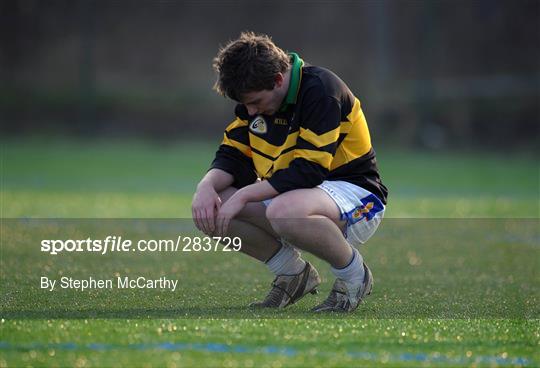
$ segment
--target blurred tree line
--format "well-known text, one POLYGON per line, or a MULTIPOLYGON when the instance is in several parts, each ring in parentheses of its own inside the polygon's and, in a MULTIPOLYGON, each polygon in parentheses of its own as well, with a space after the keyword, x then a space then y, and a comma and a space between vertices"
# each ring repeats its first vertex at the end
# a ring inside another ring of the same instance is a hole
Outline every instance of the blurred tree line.
POLYGON ((0 128, 3 135, 60 134, 83 136, 133 136, 167 138, 219 137, 225 125, 232 120, 233 104, 211 91, 215 77, 211 65, 218 48, 244 30, 267 33, 284 49, 297 52, 309 63, 327 67, 342 77, 361 100, 376 142, 382 144, 432 148, 461 147, 485 147, 509 149, 536 147, 539 135, 540 107, 540 2, 521 0, 432 1, 428 0, 318 1, 83 1, 3 0, 0 5, 0 128))

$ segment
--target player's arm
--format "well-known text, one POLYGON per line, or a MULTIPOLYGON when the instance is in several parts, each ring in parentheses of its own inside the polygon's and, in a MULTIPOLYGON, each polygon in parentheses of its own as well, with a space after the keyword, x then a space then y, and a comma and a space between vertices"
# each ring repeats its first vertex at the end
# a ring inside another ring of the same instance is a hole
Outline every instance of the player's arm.
POLYGON ((207 234, 211 234, 215 228, 214 218, 219 210, 221 203, 218 193, 232 184, 234 180, 232 175, 220 169, 210 169, 199 183, 193 198, 192 205, 192 217, 197 228, 207 234))
POLYGON ((234 181, 234 177, 229 173, 223 170, 216 168, 211 168, 201 180, 197 186, 197 191, 205 190, 209 189, 218 192, 220 192, 232 185, 234 181))
POLYGON ((192 210, 193 219, 198 229, 207 234, 213 233, 215 229, 215 217, 221 205, 221 201, 219 197, 218 193, 230 186, 241 188, 252 183, 257 179, 251 158, 251 151, 249 147, 248 134, 248 126, 247 121, 237 118, 226 128, 223 140, 217 152, 210 169, 197 186, 197 189, 193 199, 192 210))
POLYGON ((255 182, 257 178, 252 158, 252 154, 249 141, 248 120, 244 110, 241 105, 238 105, 235 111, 236 115, 236 119, 226 128, 223 136, 223 140, 217 152, 211 166, 212 169, 220 169, 232 175, 233 179, 232 186, 239 189, 255 182))

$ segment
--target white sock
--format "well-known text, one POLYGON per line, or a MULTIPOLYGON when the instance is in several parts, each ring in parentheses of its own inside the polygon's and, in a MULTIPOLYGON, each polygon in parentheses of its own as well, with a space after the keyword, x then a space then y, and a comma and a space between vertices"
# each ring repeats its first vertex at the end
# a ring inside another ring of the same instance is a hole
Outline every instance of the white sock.
POLYGON ((276 276, 281 275, 294 275, 298 274, 304 270, 306 263, 301 257, 300 253, 295 247, 285 244, 283 244, 280 250, 276 254, 266 261, 266 264, 272 273, 273 272, 276 276))
POLYGON ((357 290, 362 284, 364 279, 365 273, 363 263, 363 259, 361 255, 357 249, 353 247, 353 257, 348 265, 341 269, 331 268, 332 273, 338 278, 344 280, 347 286, 350 291, 357 290))

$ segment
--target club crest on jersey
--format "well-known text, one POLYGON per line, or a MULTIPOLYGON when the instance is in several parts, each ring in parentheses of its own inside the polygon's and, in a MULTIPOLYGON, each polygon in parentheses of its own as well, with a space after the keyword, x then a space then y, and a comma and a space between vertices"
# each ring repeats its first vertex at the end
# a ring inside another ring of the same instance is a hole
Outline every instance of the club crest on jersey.
POLYGON ((362 199, 361 200, 361 205, 346 213, 346 216, 351 224, 353 224, 365 218, 367 222, 374 218, 376 214, 384 209, 384 207, 378 198, 372 194, 362 199))
POLYGON ((250 123, 249 128, 253 133, 259 134, 263 134, 267 133, 267 125, 265 119, 261 116, 259 115, 250 123))

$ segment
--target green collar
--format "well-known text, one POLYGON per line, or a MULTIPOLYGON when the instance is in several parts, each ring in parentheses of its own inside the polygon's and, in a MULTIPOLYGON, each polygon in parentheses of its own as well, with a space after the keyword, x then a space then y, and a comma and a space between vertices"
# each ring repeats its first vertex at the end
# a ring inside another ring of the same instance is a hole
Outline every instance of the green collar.
POLYGON ((285 111, 288 106, 296 103, 302 75, 302 68, 305 62, 300 58, 298 54, 291 52, 289 54, 291 58, 292 65, 291 72, 290 81, 287 94, 281 106, 279 111, 285 111))

